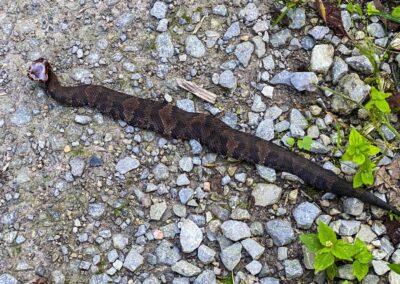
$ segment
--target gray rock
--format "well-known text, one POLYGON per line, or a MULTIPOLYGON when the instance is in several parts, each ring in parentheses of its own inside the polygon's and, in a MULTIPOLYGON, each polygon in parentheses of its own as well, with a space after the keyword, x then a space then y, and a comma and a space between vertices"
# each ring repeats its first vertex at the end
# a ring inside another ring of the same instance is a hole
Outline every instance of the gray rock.
POLYGON ((348 73, 348 66, 346 62, 341 58, 337 56, 334 59, 332 69, 332 82, 335 84, 337 84, 342 77, 348 73))
POLYGON ((389 259, 389 257, 393 254, 394 250, 394 248, 390 241, 385 237, 384 237, 380 239, 381 244, 381 248, 386 254, 388 256, 384 259, 389 259))
POLYGON ((169 266, 173 265, 178 261, 181 259, 181 254, 178 248, 172 243, 167 240, 162 240, 160 244, 158 246, 155 251, 157 258, 158 263, 162 265, 169 265, 169 266))
POLYGON ((276 48, 279 47, 280 47, 286 44, 292 39, 292 35, 290 30, 289 29, 285 29, 271 35, 270 41, 271 45, 276 48))
POLYGON ((129 242, 129 238, 126 235, 122 234, 115 234, 112 236, 113 246, 117 249, 122 250, 127 246, 129 242))
POLYGON ((266 106, 262 99, 263 98, 259 95, 255 95, 254 98, 253 103, 251 109, 254 112, 264 112, 266 110, 266 106))
POLYGON ((103 274, 92 275, 89 281, 89 284, 106 284, 112 282, 112 280, 107 274, 103 273, 103 274))
POLYGON ((213 14, 221 16, 227 16, 227 9, 225 5, 218 5, 214 6, 212 10, 213 14))
POLYGON ((291 125, 295 125, 303 129, 306 129, 308 125, 308 121, 306 119, 299 110, 298 110, 294 108, 294 109, 291 110, 290 115, 290 123, 291 125))
POLYGON ((253 260, 253 261, 246 265, 245 267, 252 275, 256 275, 260 272, 262 268, 262 264, 258 261, 257 260, 253 260))
POLYGON ((293 214, 294 217, 296 221, 298 227, 304 229, 309 229, 315 220, 321 212, 321 211, 317 206, 312 203, 308 202, 303 202, 294 209, 293 214))
POLYGON ((193 189, 189 188, 184 188, 179 191, 179 197, 182 204, 186 204, 194 195, 194 193, 193 189))
POLYGON ((400 284, 400 275, 393 271, 390 271, 389 274, 388 279, 390 284, 400 284))
POLYGON ((256 165, 257 171, 261 178, 262 178, 267 181, 272 183, 276 181, 276 173, 275 169, 271 168, 261 165, 256 165))
POLYGON ((159 163, 154 167, 152 171, 153 171, 154 177, 157 181, 163 181, 167 179, 168 179, 169 175, 169 170, 167 166, 162 163, 159 163))
MULTIPOLYGON (((272 55, 268 55, 262 60, 263 66, 264 68, 269 71, 274 69, 275 67, 275 63, 272 55)), ((288 81, 290 85, 290 80, 288 80, 288 81)))
POLYGON ((279 279, 272 277, 265 277, 261 279, 260 280, 260 284, 280 284, 280 283, 279 279))
POLYGON ((281 197, 282 192, 282 188, 277 186, 273 184, 269 184, 260 183, 256 184, 252 191, 252 195, 254 199, 255 205, 256 206, 266 207, 266 206, 278 203, 281 197))
POLYGON ((205 264, 209 264, 210 263, 214 260, 216 253, 214 250, 207 246, 202 244, 202 245, 199 246, 197 254, 198 259, 205 264))
POLYGON ((333 45, 329 44, 321 44, 315 46, 312 51, 310 64, 311 66, 311 70, 318 73, 326 74, 330 68, 333 62, 334 49, 333 45))
POLYGON ((160 1, 156 1, 153 6, 150 12, 150 14, 158 19, 164 19, 168 10, 168 7, 164 2, 160 1))
POLYGON ((82 125, 86 125, 90 123, 92 120, 92 118, 88 116, 84 115, 76 115, 74 119, 75 122, 82 125))
POLYGON ((236 241, 246 238, 250 237, 251 235, 250 229, 246 223, 238 221, 233 220, 229 220, 222 223, 221 228, 223 235, 227 238, 231 240, 236 241))
POLYGON ((119 16, 116 20, 116 26, 123 30, 127 28, 131 25, 135 18, 133 14, 130 11, 119 16))
POLYGON ((249 212, 248 211, 248 210, 237 207, 232 211, 232 212, 230 217, 235 220, 249 220, 250 218, 251 217, 249 212))
POLYGON ((187 277, 191 277, 200 274, 201 270, 201 269, 196 266, 195 266, 184 260, 181 260, 177 262, 171 267, 172 271, 173 271, 181 275, 187 277))
POLYGON ((129 62, 124 62, 123 65, 123 69, 129 72, 134 73, 136 71, 136 67, 133 63, 129 62))
POLYGON ((339 235, 344 236, 349 236, 354 235, 359 231, 360 227, 360 221, 350 220, 340 220, 339 235))
POLYGON ((234 70, 237 66, 237 61, 235 60, 229 60, 227 61, 226 61, 220 65, 220 68, 223 70, 234 70))
POLYGON ((172 43, 170 35, 168 32, 164 32, 164 33, 159 34, 156 39, 156 49, 160 58, 169 58, 173 56, 174 54, 174 47, 172 43))
POLYGON ((272 119, 274 120, 278 118, 283 112, 283 110, 277 106, 275 105, 267 109, 264 115, 264 118, 268 119, 272 119))
POLYGON ((269 22, 264 20, 260 21, 257 21, 253 27, 254 32, 258 34, 259 33, 261 33, 267 31, 269 28, 269 22))
POLYGON ((167 207, 166 202, 164 201, 159 203, 153 204, 150 208, 150 219, 153 220, 160 220, 165 211, 167 207))
MULTIPOLYGON (((344 93, 344 95, 348 96, 354 101, 362 104, 369 94, 371 87, 361 80, 357 73, 351 73, 342 77, 339 82, 337 91, 344 93)), ((358 107, 356 103, 349 102, 349 101, 344 99, 340 96, 334 95, 332 101, 332 107, 334 111, 344 114, 348 114, 353 110, 358 107)))
POLYGON ((287 280, 288 279, 294 279, 299 277, 302 276, 303 272, 303 270, 299 260, 298 259, 294 259, 292 260, 285 260, 284 263, 284 267, 287 280))
POLYGON ((186 172, 190 172, 193 168, 193 162, 191 157, 183 157, 183 158, 179 160, 179 166, 182 171, 186 172))
POLYGON ((275 124, 275 131, 279 133, 283 132, 289 129, 290 127, 290 122, 286 120, 282 120, 284 121, 281 121, 275 124))
POLYGON ((32 117, 31 112, 31 110, 25 106, 20 106, 11 117, 10 122, 11 120, 11 123, 17 126, 21 126, 26 124, 31 121, 32 117))
POLYGON ((380 23, 376 22, 378 23, 372 23, 367 26, 367 30, 370 35, 376 38, 381 38, 385 37, 385 31, 383 27, 380 23))
POLYGON ((346 198, 343 203, 343 208, 345 213, 355 216, 358 216, 362 214, 363 210, 364 203, 358 199, 356 198, 346 198))
POLYGON ((105 212, 105 210, 106 208, 104 203, 90 203, 89 205, 88 212, 90 216, 96 219, 100 218, 105 212))
MULTIPOLYGON (((52 280, 54 284, 64 284, 65 282, 65 276, 61 271, 55 270, 51 272, 51 280, 52 280)), ((9 284, 6 282, 5 282, 5 283, 9 284)), ((0 283, 2 283, 1 281, 0 283)), ((13 283, 12 281, 11 283, 13 283)), ((15 283, 17 283, 16 281, 15 283)))
POLYGON ((133 248, 129 251, 129 252, 127 256, 125 258, 125 262, 124 260, 123 267, 124 267, 130 271, 133 272, 137 269, 143 264, 144 260, 143 256, 139 253, 133 248))
POLYGON ((293 75, 293 73, 286 70, 283 70, 283 71, 275 75, 270 81, 271 84, 275 85, 284 84, 282 85, 292 86, 291 81, 291 79, 293 75))
POLYGON ((385 261, 381 260, 372 260, 372 266, 376 274, 380 276, 384 274, 390 270, 390 268, 388 266, 389 263, 385 261))
POLYGON ((200 154, 202 150, 202 146, 201 145, 197 140, 192 139, 189 141, 190 147, 191 145, 191 150, 194 155, 200 154))
POLYGON ((253 53, 254 49, 254 45, 250 42, 244 42, 237 45, 235 50, 234 53, 240 63, 245 67, 247 67, 250 61, 252 53, 253 53))
POLYGON ((261 257, 265 250, 265 248, 256 241, 252 239, 245 239, 241 241, 241 243, 250 256, 254 259, 257 259, 261 257))
POLYGON ((311 147, 310 152, 315 153, 321 154, 325 154, 329 152, 331 150, 328 147, 321 143, 317 141, 313 141, 311 145, 311 147))
POLYGON ((78 82, 84 82, 89 78, 91 73, 87 70, 82 68, 74 68, 72 71, 71 75, 70 75, 72 79, 78 82))
POLYGON ((261 36, 256 36, 252 38, 252 42, 254 43, 255 49, 255 53, 258 58, 260 58, 264 56, 266 52, 266 48, 265 43, 262 38, 261 36))
POLYGON ((339 265, 336 276, 339 278, 349 280, 354 280, 355 278, 355 276, 353 272, 352 266, 351 264, 348 264, 340 266, 339 265))
POLYGON ((183 221, 183 224, 181 228, 180 239, 181 246, 184 253, 188 253, 192 252, 196 249, 198 248, 202 241, 203 237, 202 231, 200 229, 194 222, 188 219, 187 219, 183 221))
POLYGON ((303 49, 308 50, 312 50, 315 45, 315 39, 311 36, 306 36, 302 38, 301 43, 303 49))
POLYGON ((229 27, 225 33, 223 37, 223 40, 228 40, 234 37, 236 37, 240 35, 240 25, 238 21, 233 23, 229 26, 229 27))
POLYGON ((303 256, 303 262, 306 269, 314 269, 315 255, 315 254, 310 251, 304 246, 302 246, 303 256))
MULTIPOLYGON (((12 276, 12 275, 5 273, 0 275, 0 283, 3 284, 16 284, 18 283, 17 279, 12 276)), ((62 282, 57 282, 60 283, 62 282)))
POLYGON ((158 24, 156 30, 159 32, 166 32, 168 30, 168 26, 169 20, 167 19, 161 19, 158 24))
POLYGON ((267 233, 271 236, 273 240, 275 245, 279 246, 283 246, 292 242, 295 238, 294 232, 292 228, 290 223, 287 221, 279 219, 274 219, 276 220, 271 220, 266 223, 266 229, 267 233))
POLYGON ((299 29, 303 27, 306 23, 306 16, 305 9, 301 7, 300 8, 292 9, 290 9, 287 15, 291 20, 291 24, 290 22, 289 28, 294 29, 299 29))
POLYGON ((181 100, 177 100, 176 106, 179 108, 184 110, 188 112, 195 112, 195 108, 193 100, 187 99, 179 99, 181 100))
POLYGON ((236 114, 232 112, 226 112, 223 118, 222 117, 222 121, 232 128, 234 128, 236 127, 238 118, 236 114))
POLYGON ((219 79, 219 83, 222 87, 230 89, 235 89, 237 85, 237 81, 235 76, 234 76, 233 72, 229 70, 224 70, 220 75, 219 79))
POLYGON ((355 70, 360 72, 366 75, 369 75, 373 73, 373 66, 372 64, 367 57, 363 55, 358 55, 360 56, 354 56, 346 58, 345 61, 349 66, 355 70))
POLYGON ((262 121, 261 121, 256 130, 256 136, 269 141, 275 138, 274 130, 274 124, 272 119, 266 119, 262 121))
POLYGON ((120 160, 119 160, 116 166, 116 171, 117 171, 121 174, 125 174, 130 171, 139 167, 140 166, 140 162, 137 159, 129 157, 126 157, 120 160))
POLYGON ((317 75, 313 72, 294 72, 290 78, 290 83, 293 87, 299 91, 315 91, 316 89, 316 85, 317 85, 319 81, 317 75))
POLYGON ((239 243, 234 243, 234 244, 224 248, 221 252, 220 256, 221 260, 226 268, 230 271, 232 271, 237 265, 240 262, 241 256, 242 245, 239 243))
POLYGON ((329 28, 325 26, 316 26, 309 30, 308 34, 312 36, 314 39, 319 40, 323 38, 328 32, 329 34, 329 28))
POLYGON ((211 270, 204 270, 195 280, 193 283, 194 284, 202 284, 217 283, 216 277, 214 272, 211 270))
POLYGON ((76 177, 81 177, 84 171, 85 165, 85 161, 81 158, 79 157, 77 157, 70 160, 69 164, 71 168, 71 174, 76 177))
POLYGON ((257 20, 259 12, 257 6, 253 3, 248 3, 245 7, 245 8, 239 11, 239 16, 240 18, 244 18, 246 21, 251 22, 257 20))
POLYGON ((196 58, 200 58, 204 56, 206 52, 204 45, 201 40, 199 40, 197 36, 193 35, 189 35, 186 39, 185 43, 186 45, 186 53, 191 56, 196 58))
MULTIPOLYGON (((186 174, 180 174, 177 178, 176 182, 177 186, 181 186, 190 185, 190 181, 187 176, 186 174)), ((181 201, 182 203, 182 200, 181 201)))

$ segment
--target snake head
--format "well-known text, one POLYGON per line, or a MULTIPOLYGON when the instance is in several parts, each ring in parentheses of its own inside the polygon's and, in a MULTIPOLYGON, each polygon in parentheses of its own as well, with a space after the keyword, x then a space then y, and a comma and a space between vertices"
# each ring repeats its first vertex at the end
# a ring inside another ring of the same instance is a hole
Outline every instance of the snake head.
POLYGON ((47 60, 43 58, 40 58, 32 62, 28 70, 28 77, 33 81, 41 83, 45 83, 49 80, 50 65, 47 60))

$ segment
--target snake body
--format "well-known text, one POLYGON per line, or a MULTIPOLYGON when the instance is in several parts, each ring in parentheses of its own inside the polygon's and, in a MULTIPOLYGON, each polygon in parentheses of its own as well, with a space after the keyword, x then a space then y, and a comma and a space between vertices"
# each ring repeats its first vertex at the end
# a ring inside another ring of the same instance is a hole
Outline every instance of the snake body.
POLYGON ((274 169, 291 173, 299 177, 307 184, 317 189, 341 196, 354 197, 366 203, 391 211, 400 216, 400 212, 396 207, 385 202, 370 192, 363 189, 354 189, 350 183, 342 179, 330 171, 324 169, 311 161, 273 143, 250 134, 233 129, 217 118, 213 116, 201 113, 190 113, 170 104, 132 96, 98 85, 83 85, 67 87, 61 85, 47 60, 41 58, 31 63, 27 76, 32 80, 40 83, 47 89, 47 94, 61 104, 76 107, 82 107, 86 106, 97 109, 101 113, 126 122, 137 127, 157 132, 169 138, 186 139, 195 139, 208 147, 211 151, 240 160, 256 164, 261 164, 274 169))

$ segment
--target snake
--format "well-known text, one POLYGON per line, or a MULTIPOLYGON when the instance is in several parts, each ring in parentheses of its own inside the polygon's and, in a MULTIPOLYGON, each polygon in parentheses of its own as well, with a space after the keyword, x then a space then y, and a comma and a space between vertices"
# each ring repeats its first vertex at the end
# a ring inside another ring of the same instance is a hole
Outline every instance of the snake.
POLYGON ((213 115, 186 111, 166 102, 152 100, 122 93, 100 85, 90 84, 83 84, 75 86, 65 86, 61 85, 48 60, 44 58, 40 58, 30 63, 28 70, 28 77, 46 90, 47 95, 63 105, 75 107, 87 107, 95 109, 105 115, 117 120, 122 120, 132 126, 156 132, 167 138, 186 140, 194 139, 207 146, 210 151, 242 161, 249 163, 258 164, 280 171, 290 173, 302 179, 304 183, 320 191, 333 193, 338 196, 352 197, 360 200, 365 203, 390 211, 396 215, 400 215, 400 210, 395 206, 381 199, 365 188, 353 188, 352 184, 329 170, 325 169, 316 163, 290 150, 251 134, 232 128, 213 115))

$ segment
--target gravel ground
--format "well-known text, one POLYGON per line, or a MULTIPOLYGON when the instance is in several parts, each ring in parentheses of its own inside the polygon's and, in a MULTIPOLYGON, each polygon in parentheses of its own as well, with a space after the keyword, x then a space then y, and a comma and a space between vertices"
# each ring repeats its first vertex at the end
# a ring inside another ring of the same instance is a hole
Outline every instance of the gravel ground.
MULTIPOLYGON (((218 116, 231 126, 285 146, 287 137, 301 138, 307 135, 315 139, 311 151, 304 155, 336 173, 350 177, 354 172, 352 165, 341 163, 334 157, 337 116, 356 125, 364 118, 351 110, 356 107, 331 94, 318 91, 313 84, 321 82, 347 93, 360 103, 366 99, 370 88, 361 79, 371 72, 372 65, 346 41, 339 38, 319 20, 318 15, 308 5, 290 13, 288 25, 271 27, 272 1, 227 1, 183 0, 147 1, 94 0, 56 1, 0 0, 0 283, 30 283, 41 276, 50 283, 213 283, 234 271, 235 283, 324 283, 325 275, 313 275, 311 254, 302 250, 298 234, 316 230, 315 220, 330 222, 337 233, 350 239, 357 236, 367 242, 375 258, 364 283, 400 283, 399 277, 387 271, 386 261, 400 262, 400 250, 391 243, 381 222, 375 218, 385 214, 354 199, 338 199, 328 194, 318 194, 303 186, 297 177, 265 167, 236 162, 211 153, 196 141, 167 140, 158 134, 138 129, 121 121, 114 121, 86 108, 75 109, 62 106, 47 97, 44 92, 26 78, 27 63, 39 57, 47 57, 65 84, 96 83, 130 94, 169 102, 189 111, 207 112, 218 116), (177 87, 176 78, 190 80, 217 94, 217 104, 210 105, 177 87)), ((367 28, 378 45, 391 37, 376 18, 367 28)), ((354 279, 347 266, 339 267, 340 279, 354 279)), ((397 153, 390 152, 382 161, 381 167, 391 164, 397 153)), ((360 39, 366 34, 356 28, 351 28, 360 39)), ((381 129, 390 141, 394 137, 388 129, 381 129)), ((385 61, 380 68, 390 71, 385 61)))

